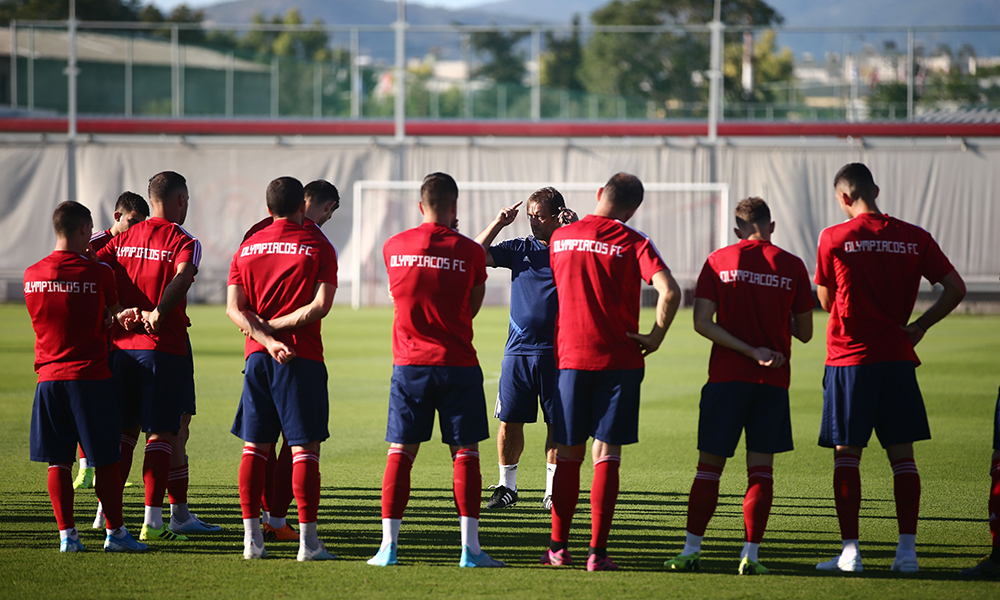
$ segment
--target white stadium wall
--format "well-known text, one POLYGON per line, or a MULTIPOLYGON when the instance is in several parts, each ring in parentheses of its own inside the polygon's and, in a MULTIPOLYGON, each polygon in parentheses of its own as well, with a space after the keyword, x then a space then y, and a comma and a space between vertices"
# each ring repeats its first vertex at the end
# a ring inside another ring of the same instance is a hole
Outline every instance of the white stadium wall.
MULTIPOLYGON (((50 252, 55 242, 49 218, 54 207, 67 196, 68 157, 74 156, 77 198, 95 213, 95 229, 109 227, 115 200, 123 189, 146 195, 146 181, 156 172, 173 169, 187 177, 192 201, 185 228, 202 241, 204 259, 191 296, 194 301, 223 302, 228 264, 246 229, 265 216, 264 191, 269 180, 287 174, 304 181, 325 178, 339 187, 342 207, 323 228, 339 252, 341 280, 336 302, 350 303, 355 242, 352 238, 352 187, 356 180, 418 180, 431 171, 448 171, 459 181, 548 182, 558 188, 561 182, 602 181, 617 171, 632 172, 648 183, 710 182, 715 159, 716 181, 730 184, 731 203, 751 195, 767 199, 777 225, 774 242, 801 257, 812 270, 818 232, 844 219, 833 198, 831 183, 836 170, 846 162, 861 161, 869 164, 882 191, 878 203, 885 212, 928 228, 966 279, 994 290, 1000 270, 1000 237, 994 232, 999 224, 997 194, 1000 187, 1000 139, 887 138, 858 140, 827 138, 730 138, 716 149, 687 138, 580 139, 418 138, 400 147, 378 138, 204 138, 94 137, 70 150, 65 143, 32 137, 0 140, 0 279, 0 300, 20 300, 23 269, 50 252)), ((460 208, 461 231, 474 236, 498 211, 497 198, 471 197, 460 208)), ((504 273, 491 271, 489 303, 504 303, 506 286, 504 273)), ((592 192, 567 194, 567 202, 583 216, 594 202, 592 192)), ((524 220, 508 229, 511 236, 529 233, 524 220)), ((652 238, 662 250, 671 244, 652 238)), ((417 210, 414 201, 400 210, 417 210)), ((663 256, 671 264, 670 251, 663 256)))

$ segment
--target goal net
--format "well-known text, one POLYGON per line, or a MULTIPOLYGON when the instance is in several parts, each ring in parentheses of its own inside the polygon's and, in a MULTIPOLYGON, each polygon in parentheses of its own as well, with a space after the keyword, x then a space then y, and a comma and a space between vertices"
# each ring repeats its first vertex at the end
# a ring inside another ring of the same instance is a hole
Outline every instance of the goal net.
MULTIPOLYGON (((675 277, 686 290, 692 287, 708 254, 730 242, 731 221, 728 183, 644 183, 644 202, 628 225, 646 234, 655 244, 675 277)), ((383 243, 392 235, 419 225, 423 221, 418 208, 421 181, 380 181, 363 180, 355 182, 353 190, 353 221, 350 258, 352 307, 388 305, 387 276, 382 254, 383 243)), ((535 190, 550 185, 562 193, 568 206, 582 218, 591 212, 596 202, 596 192, 604 183, 464 182, 458 182, 460 194, 458 211, 459 231, 473 238, 493 220, 500 209, 526 199, 535 190)), ((505 269, 489 269, 485 304, 507 304, 509 297, 510 277, 505 269)), ((532 234, 526 214, 526 206, 521 205, 516 222, 501 231, 494 242, 532 234)))

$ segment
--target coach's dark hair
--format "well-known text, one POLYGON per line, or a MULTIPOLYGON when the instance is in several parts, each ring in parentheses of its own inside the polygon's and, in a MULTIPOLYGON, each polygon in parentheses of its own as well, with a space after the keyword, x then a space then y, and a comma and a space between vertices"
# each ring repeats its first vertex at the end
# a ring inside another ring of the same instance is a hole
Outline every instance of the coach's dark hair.
POLYGON ((266 193, 266 204, 273 217, 287 217, 295 213, 304 202, 304 189, 300 181, 288 176, 275 179, 268 185, 266 193))
POLYGON ((86 206, 74 201, 65 201, 58 205, 54 211, 53 216, 53 226, 57 236, 65 238, 85 224, 92 222, 92 218, 90 210, 86 206))
POLYGON ((565 200, 561 193, 553 187, 544 187, 534 192, 527 198, 528 205, 535 204, 539 205, 546 214, 554 216, 558 214, 561 209, 565 207, 565 200))
POLYGON ((340 196, 336 186, 325 180, 316 180, 305 185, 304 190, 305 199, 310 203, 317 203, 322 204, 330 202, 336 202, 339 206, 340 200, 340 196))
POLYGON ((148 189, 148 196, 151 202, 161 201, 170 199, 183 188, 186 188, 186 179, 181 175, 172 171, 165 171, 155 175, 149 180, 148 189))
POLYGON ((421 195, 421 202, 425 205, 437 211, 452 207, 457 203, 459 192, 458 187, 455 181, 450 175, 440 172, 436 172, 428 175, 424 178, 420 191, 421 195))
POLYGON ((875 183, 871 172, 866 165, 859 163, 851 163, 842 167, 837 173, 834 179, 834 189, 842 185, 847 188, 848 195, 854 200, 861 199, 867 202, 873 202, 877 196, 878 189, 875 183))
POLYGON ((115 207, 115 211, 124 214, 137 212, 148 218, 150 215, 150 210, 148 205, 144 198, 140 195, 130 191, 124 191, 118 198, 115 207))
POLYGON ((750 224, 758 223, 765 225, 771 223, 771 217, 769 208, 765 201, 758 197, 751 197, 740 201, 735 208, 735 215, 737 227, 743 228, 750 224))
POLYGON ((603 188, 602 199, 621 209, 630 210, 637 208, 643 202, 644 188, 638 177, 630 174, 620 172, 610 178, 603 188))

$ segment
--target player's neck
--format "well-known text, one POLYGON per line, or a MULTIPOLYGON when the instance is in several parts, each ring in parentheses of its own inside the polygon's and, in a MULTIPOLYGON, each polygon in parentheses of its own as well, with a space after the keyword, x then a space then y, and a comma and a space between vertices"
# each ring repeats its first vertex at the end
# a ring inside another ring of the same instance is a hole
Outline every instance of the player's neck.
POLYGON ((874 203, 869 204, 862 200, 856 200, 849 208, 849 213, 852 218, 862 215, 868 214, 875 215, 881 215, 882 213, 874 203))
POLYGON ((57 252, 74 252, 78 254, 83 254, 86 249, 85 245, 89 245, 89 242, 82 242, 79 240, 72 240, 65 238, 58 237, 54 249, 57 252))

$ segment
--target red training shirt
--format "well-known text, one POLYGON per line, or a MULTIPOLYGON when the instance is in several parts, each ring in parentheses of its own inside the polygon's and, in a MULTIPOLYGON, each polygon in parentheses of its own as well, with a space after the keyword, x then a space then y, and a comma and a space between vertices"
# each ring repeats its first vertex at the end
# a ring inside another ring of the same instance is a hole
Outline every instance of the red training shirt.
POLYGON ((384 244, 383 254, 395 307, 393 331, 393 365, 450 366, 478 366, 478 359, 472 343, 473 335, 470 296, 472 288, 486 282, 485 251, 480 244, 450 228, 439 224, 426 223, 393 236, 384 244))
POLYGON ((55 251, 26 270, 24 276, 24 291, 27 307, 36 336, 35 353, 35 367, 39 382, 58 380, 103 380, 112 376, 108 366, 108 351, 104 309, 118 304, 114 273, 107 265, 94 262, 79 254, 67 251, 55 251))
POLYGON ((912 361, 919 364, 919 360, 903 328, 910 318, 922 276, 936 284, 954 269, 930 234, 921 228, 886 215, 865 213, 841 224, 828 227, 820 234, 815 282, 830 289, 834 296, 827 332, 827 366, 847 366, 889 361, 912 361))
POLYGON ((560 227, 553 233, 550 243, 550 260, 557 292, 559 307, 556 328, 556 349, 558 368, 584 370, 631 370, 645 367, 639 343, 627 336, 627 332, 638 333, 641 279, 649 284, 656 273, 668 268, 652 241, 642 233, 614 219, 593 215, 589 215, 578 222, 560 227))
MULTIPOLYGON (((114 268, 119 297, 124 305, 151 312, 158 304, 165 289, 176 274, 177 264, 188 262, 197 269, 201 259, 201 246, 197 239, 184 230, 181 226, 159 217, 153 217, 134 225, 125 232, 115 237, 97 253, 97 258, 114 268)), ((157 334, 147 334, 141 327, 131 331, 116 329, 113 341, 115 349, 142 350, 155 350, 183 356, 187 355, 187 333, 186 298, 182 298, 176 307, 162 318, 160 330, 157 334)))
MULTIPOLYGON (((742 240, 736 244, 715 251, 708 258, 698 279, 695 296, 717 304, 716 322, 730 334, 754 347, 765 347, 779 352, 789 359, 791 355, 791 315, 810 312, 815 306, 808 273, 801 259, 765 240, 742 240)), ((709 382, 739 382, 759 383, 788 388, 790 377, 790 366, 788 361, 778 369, 761 366, 754 360, 734 350, 713 343, 709 365, 709 382)))
MULTIPOLYGON (((247 297, 249 309, 264 319, 271 319, 289 314, 314 300, 317 283, 338 284, 338 266, 336 252, 330 242, 314 224, 300 225, 286 219, 278 219, 242 243, 231 263, 228 285, 241 285, 247 297)), ((274 337, 293 348, 299 357, 316 361, 323 361, 323 349, 321 335, 321 320, 317 320, 302 327, 274 332, 274 337)), ((245 343, 245 357, 267 349, 248 336, 245 343)))
MULTIPOLYGON (((245 241, 261 230, 272 224, 274 220, 272 216, 268 216, 255 224, 246 232, 242 241, 245 241)), ((303 226, 314 225, 316 224, 308 218, 304 218, 303 226)))
POLYGON ((110 242, 113 237, 110 229, 99 231, 93 234, 90 240, 91 249, 95 253, 97 252, 110 242))

